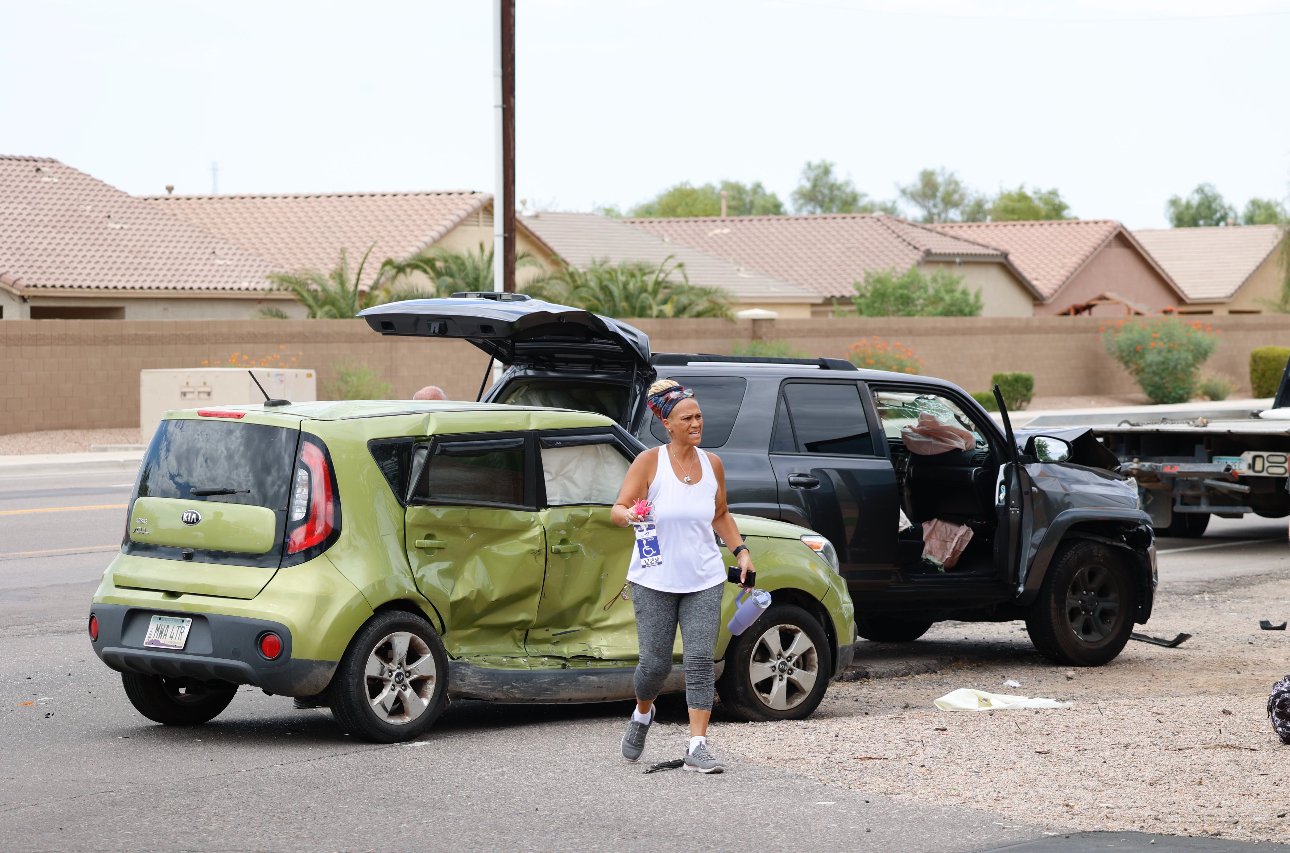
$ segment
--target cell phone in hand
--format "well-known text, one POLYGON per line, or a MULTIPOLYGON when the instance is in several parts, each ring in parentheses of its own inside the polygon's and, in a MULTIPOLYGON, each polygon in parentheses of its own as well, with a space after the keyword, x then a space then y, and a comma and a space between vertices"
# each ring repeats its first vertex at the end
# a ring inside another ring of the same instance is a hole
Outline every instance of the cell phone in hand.
MULTIPOLYGON (((728 567, 728 582, 738 585, 740 582, 741 569, 738 565, 728 567)), ((756 574, 755 570, 749 570, 743 586, 752 587, 755 585, 755 578, 756 574)))

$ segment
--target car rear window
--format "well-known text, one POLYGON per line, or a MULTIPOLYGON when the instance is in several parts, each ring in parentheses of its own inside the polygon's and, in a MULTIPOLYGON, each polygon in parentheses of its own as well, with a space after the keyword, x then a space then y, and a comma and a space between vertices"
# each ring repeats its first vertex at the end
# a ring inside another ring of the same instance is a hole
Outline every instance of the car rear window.
MULTIPOLYGON (((704 448, 718 448, 724 446, 729 439, 743 402, 747 387, 747 378, 736 376, 673 376, 663 377, 661 373, 659 378, 672 378, 694 392, 703 414, 703 436, 700 446, 704 448)), ((661 420, 651 414, 649 432, 654 440, 645 442, 653 446, 670 440, 661 420)))
POLYGON ((199 500, 260 506, 284 512, 288 503, 298 436, 297 430, 271 426, 224 421, 196 420, 166 420, 159 425, 141 467, 136 496, 199 500))

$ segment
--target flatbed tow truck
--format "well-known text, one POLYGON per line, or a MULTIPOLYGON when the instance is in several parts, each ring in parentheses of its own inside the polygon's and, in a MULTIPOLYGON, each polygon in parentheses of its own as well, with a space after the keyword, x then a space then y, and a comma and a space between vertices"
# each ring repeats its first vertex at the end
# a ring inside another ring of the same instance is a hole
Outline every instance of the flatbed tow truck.
POLYGON ((1290 516, 1290 376, 1289 362, 1271 408, 1250 412, 1246 417, 1200 418, 1156 422, 1124 420, 1115 425, 1092 426, 1094 435, 1121 460, 1120 472, 1137 480, 1145 507, 1159 536, 1201 537, 1211 517, 1236 518, 1252 513, 1269 519, 1290 516))

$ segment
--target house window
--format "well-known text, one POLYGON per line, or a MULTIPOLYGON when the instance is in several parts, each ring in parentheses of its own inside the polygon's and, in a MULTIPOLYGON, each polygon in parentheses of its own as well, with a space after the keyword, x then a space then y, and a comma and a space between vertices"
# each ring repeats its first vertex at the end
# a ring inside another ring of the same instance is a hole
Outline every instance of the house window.
POLYGON ((30 310, 30 318, 34 320, 49 319, 100 319, 123 320, 125 316, 124 307, 116 306, 32 306, 30 310))

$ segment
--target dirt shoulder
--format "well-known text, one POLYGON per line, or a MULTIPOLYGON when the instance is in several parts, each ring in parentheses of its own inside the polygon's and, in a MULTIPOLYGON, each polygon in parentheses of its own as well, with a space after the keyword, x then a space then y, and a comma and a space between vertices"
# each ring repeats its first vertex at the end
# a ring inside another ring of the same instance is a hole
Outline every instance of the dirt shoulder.
POLYGON ((1273 734, 1264 711, 1270 686, 1290 669, 1290 632, 1259 631, 1258 619, 1290 612, 1290 582, 1265 575, 1232 583, 1216 593, 1184 588, 1157 597, 1157 614, 1143 630, 1158 637, 1186 631, 1194 636, 1174 650, 1132 641, 1114 664, 1090 670, 1054 666, 1034 653, 1022 624, 942 623, 912 647, 953 648, 958 662, 936 673, 834 684, 815 718, 794 725, 760 724, 728 728, 721 747, 752 761, 784 766, 821 781, 919 802, 970 806, 1057 831, 1081 830, 1140 831, 1251 840, 1282 840, 1290 827, 1282 781, 1289 750, 1273 734), (932 700, 960 687, 1073 701, 1071 710, 1050 711, 944 712, 934 709, 932 700), (1018 689, 1003 685, 1010 678, 1021 683, 1018 689))

